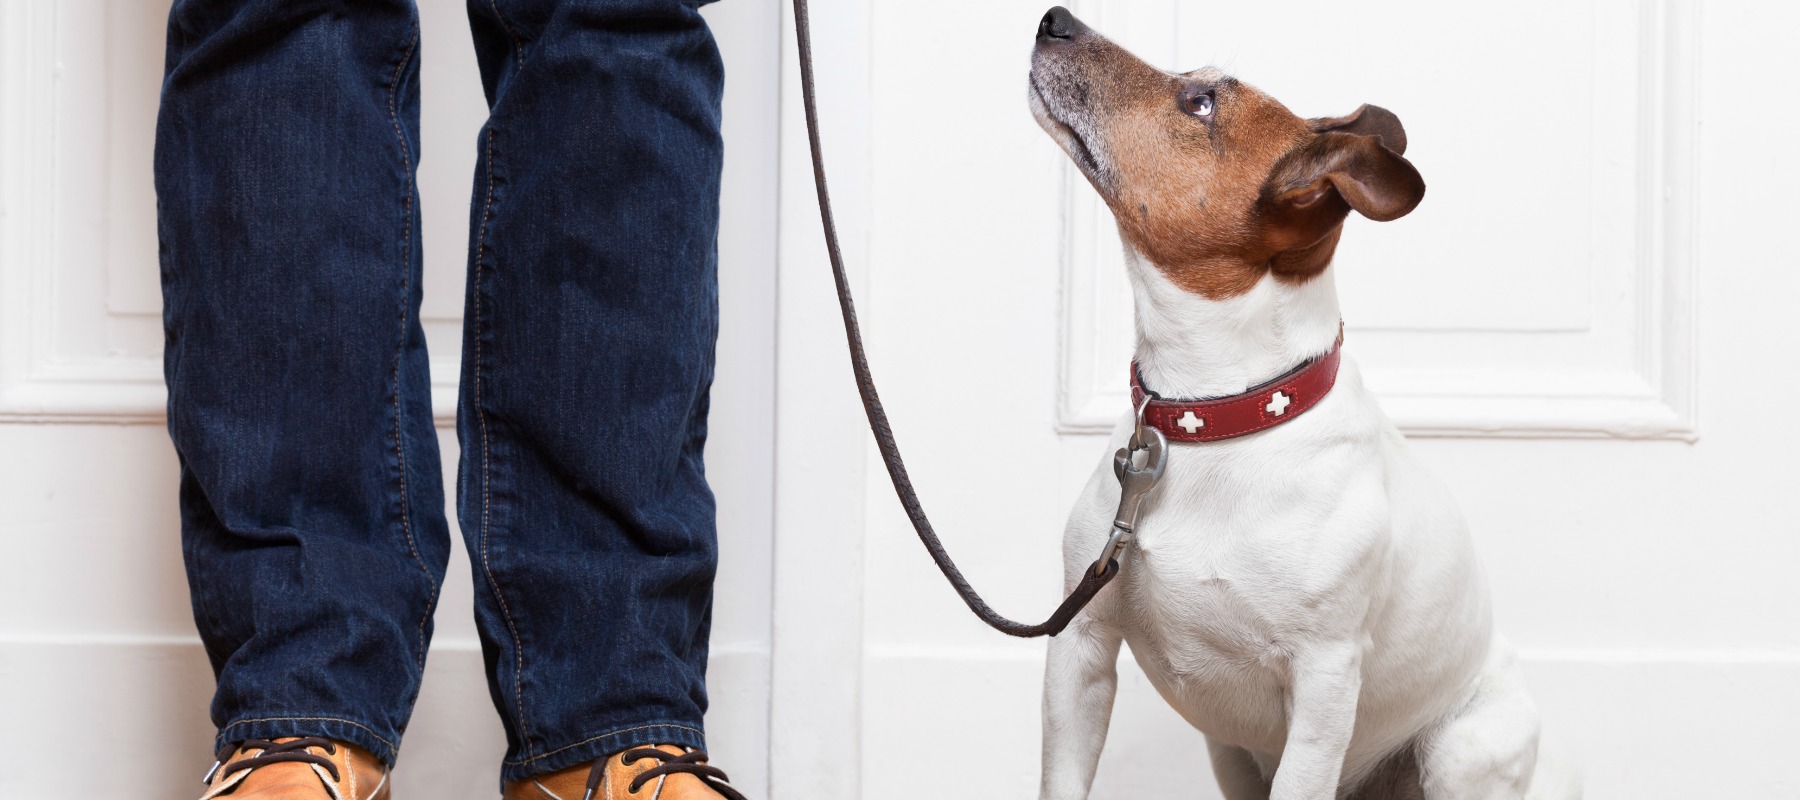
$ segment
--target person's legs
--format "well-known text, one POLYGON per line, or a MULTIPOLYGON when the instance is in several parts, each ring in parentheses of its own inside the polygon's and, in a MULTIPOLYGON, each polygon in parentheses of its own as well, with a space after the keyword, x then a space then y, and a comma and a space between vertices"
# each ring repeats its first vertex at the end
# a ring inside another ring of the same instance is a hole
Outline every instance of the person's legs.
POLYGON ((177 1, 171 13, 155 162, 165 306, 169 429, 180 459, 183 543, 195 618, 219 681, 211 712, 222 743, 312 734, 359 745, 391 765, 417 693, 449 546, 439 459, 431 417, 425 348, 418 317, 420 267, 415 167, 418 149, 417 20, 411 0, 325 4, 259 0, 177 1))
POLYGON ((589 762, 639 743, 703 746, 704 681, 716 550, 713 500, 704 478, 702 451, 717 329, 716 242, 722 147, 719 128, 723 70, 714 42, 694 3, 671 0, 470 0, 469 10, 492 115, 480 135, 471 220, 471 248, 459 417, 459 512, 477 587, 477 611, 493 696, 509 735, 503 779, 515 780, 589 762))

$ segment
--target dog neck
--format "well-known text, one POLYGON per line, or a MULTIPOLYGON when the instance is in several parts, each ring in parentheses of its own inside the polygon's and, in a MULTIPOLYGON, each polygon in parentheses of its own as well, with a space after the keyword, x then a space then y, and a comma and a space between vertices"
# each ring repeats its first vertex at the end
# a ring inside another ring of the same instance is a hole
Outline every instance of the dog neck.
POLYGON ((1136 360, 1146 388, 1165 398, 1201 399, 1233 395, 1270 380, 1331 349, 1339 332, 1340 312, 1330 267, 1304 282, 1292 283, 1267 274, 1248 292, 1224 300, 1212 300, 1177 287, 1156 267, 1127 245, 1126 260, 1135 300, 1136 360))

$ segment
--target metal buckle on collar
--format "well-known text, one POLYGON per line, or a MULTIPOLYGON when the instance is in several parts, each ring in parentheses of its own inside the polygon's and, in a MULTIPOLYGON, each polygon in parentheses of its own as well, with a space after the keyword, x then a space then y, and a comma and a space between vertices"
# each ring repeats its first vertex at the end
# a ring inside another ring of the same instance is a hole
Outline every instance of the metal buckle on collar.
POLYGON ((1121 487, 1121 494, 1110 536, 1095 566, 1096 574, 1104 573, 1111 560, 1134 541, 1142 501, 1157 485, 1165 471, 1167 443, 1165 436, 1159 429, 1143 425, 1142 417, 1148 402, 1148 397, 1137 411, 1137 427, 1127 445, 1115 452, 1114 471, 1121 487))

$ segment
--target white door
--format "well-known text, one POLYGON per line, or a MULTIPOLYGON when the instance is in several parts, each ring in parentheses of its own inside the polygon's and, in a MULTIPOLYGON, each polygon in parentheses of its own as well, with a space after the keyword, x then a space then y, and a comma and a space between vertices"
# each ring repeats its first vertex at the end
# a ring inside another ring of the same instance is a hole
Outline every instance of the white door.
MULTIPOLYGON (((1309 116, 1337 115, 1370 101, 1398 112, 1431 192, 1417 214, 1391 224, 1349 223, 1337 270, 1351 350, 1415 449, 1460 496, 1494 585, 1500 625, 1521 648, 1550 736, 1583 761, 1591 798, 1797 798, 1792 753, 1800 743, 1800 512, 1793 307, 1800 290, 1800 246, 1791 235, 1800 167, 1790 143, 1800 115, 1779 89, 1796 74, 1785 58, 1800 12, 1786 4, 1665 0, 1509 3, 1208 3, 1171 0, 1074 0, 1075 13, 1154 63, 1176 69, 1216 63, 1309 116)), ((1103 453, 1103 431, 1123 408, 1130 312, 1111 223, 1025 109, 1027 59, 1046 1, 868 0, 815 7, 827 147, 875 373, 920 494, 964 571, 1002 613, 1038 619, 1058 601, 1061 527, 1067 507, 1103 453)), ((1005 639, 972 619, 918 547, 859 425, 819 248, 790 75, 784 126, 775 694, 777 797, 1034 797, 1043 644, 1005 639)), ((1118 707, 1094 797, 1215 797, 1200 739, 1161 702, 1126 655, 1118 707)))
MULTIPOLYGON (((0 5, 0 548, 0 765, 0 797, 34 800, 98 797, 192 798, 210 761, 212 680, 189 611, 180 555, 175 456, 162 425, 160 301, 151 160, 168 0, 8 0, 0 5)), ((779 72, 776 0, 733 0, 707 8, 730 74, 724 130, 728 141, 720 251, 722 322, 715 404, 707 460, 720 512, 721 566, 710 679, 714 708, 708 719, 713 753, 754 796, 767 796, 774 396, 775 208, 779 72)), ((470 178, 484 108, 463 1, 422 0, 423 102, 421 173, 426 278, 423 316, 433 358, 434 402, 446 466, 456 465, 453 424, 470 178)), ((456 549, 443 592, 425 683, 395 779, 398 797, 494 798, 504 743, 486 691, 472 620, 468 566, 455 533, 456 549)))

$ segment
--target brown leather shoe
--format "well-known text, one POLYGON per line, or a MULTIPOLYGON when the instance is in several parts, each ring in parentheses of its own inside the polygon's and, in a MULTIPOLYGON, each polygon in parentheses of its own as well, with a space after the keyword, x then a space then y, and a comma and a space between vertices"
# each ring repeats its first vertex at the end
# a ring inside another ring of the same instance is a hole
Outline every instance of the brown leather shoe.
POLYGON ((728 784, 725 772, 706 763, 705 752, 670 745, 630 749, 591 764, 579 765, 558 772, 506 784, 502 800, 721 800, 747 800, 744 796, 728 784))
POLYGON ((234 800, 388 800, 387 773, 383 765, 370 753, 352 745, 319 737, 292 737, 273 740, 254 739, 244 742, 233 751, 225 752, 207 777, 207 789, 200 799, 227 798, 234 800))

